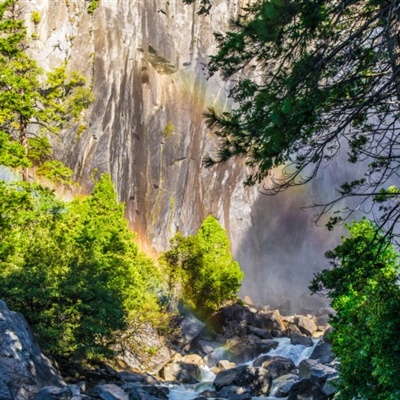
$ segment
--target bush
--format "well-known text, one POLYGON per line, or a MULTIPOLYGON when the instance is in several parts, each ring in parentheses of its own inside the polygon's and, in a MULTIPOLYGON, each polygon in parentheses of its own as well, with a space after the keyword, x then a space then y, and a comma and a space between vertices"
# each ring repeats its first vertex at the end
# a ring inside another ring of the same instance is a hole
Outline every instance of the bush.
POLYGON ((170 278, 171 289, 177 290, 176 295, 181 295, 187 304, 202 317, 207 317, 209 313, 217 309, 228 300, 236 298, 243 275, 238 263, 234 261, 230 252, 230 245, 226 232, 214 217, 210 216, 205 219, 195 236, 184 237, 178 233, 171 241, 171 249, 162 255, 162 261, 167 267, 170 278))
POLYGON ((36 25, 40 23, 42 19, 41 15, 39 11, 36 10, 32 12, 31 17, 31 21, 36 25))
POLYGON ((123 205, 118 202, 110 177, 103 174, 95 187, 92 195, 85 198, 78 198, 69 204, 56 200, 53 193, 37 185, 19 184, 13 187, 0 181, 0 262, 2 266, 0 273, 0 296, 15 310, 23 313, 32 327, 45 351, 54 355, 69 356, 75 352, 87 357, 110 354, 110 346, 118 333, 128 327, 130 319, 141 313, 147 318, 158 311, 156 292, 159 282, 158 271, 152 262, 139 253, 125 219, 123 205))
POLYGON ((332 301, 332 305, 337 314, 330 319, 334 329, 331 335, 334 352, 341 360, 339 391, 337 399, 394 400, 400 397, 398 381, 400 374, 400 346, 397 333, 400 332, 400 288, 398 284, 399 270, 399 257, 387 237, 382 237, 376 233, 376 227, 369 221, 365 219, 347 227, 350 233, 349 237, 343 239, 342 244, 326 255, 331 261, 331 269, 322 271, 316 275, 310 287, 313 292, 327 292, 332 301))

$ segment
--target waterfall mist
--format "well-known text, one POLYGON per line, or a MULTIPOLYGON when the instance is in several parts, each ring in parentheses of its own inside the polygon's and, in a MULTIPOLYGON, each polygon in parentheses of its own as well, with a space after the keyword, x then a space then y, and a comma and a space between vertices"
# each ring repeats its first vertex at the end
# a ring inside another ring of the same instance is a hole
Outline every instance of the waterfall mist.
MULTIPOLYGON (((318 295, 311 296, 308 287, 315 273, 330 266, 324 255, 326 251, 332 249, 338 244, 345 231, 342 226, 338 226, 331 232, 325 226, 328 216, 323 217, 317 225, 315 221, 318 209, 309 206, 331 200, 337 195, 335 188, 348 179, 350 174, 343 169, 343 156, 323 170, 313 181, 306 185, 292 188, 275 196, 259 195, 251 209, 251 224, 234 250, 235 256, 245 273, 245 276, 240 293, 241 297, 250 296, 257 306, 266 305, 272 308, 279 308, 283 314, 314 312, 320 307, 328 304, 328 300, 318 295)), ((362 173, 361 171, 352 171, 351 176, 356 172, 362 173)), ((344 207, 343 202, 339 207, 344 207)))

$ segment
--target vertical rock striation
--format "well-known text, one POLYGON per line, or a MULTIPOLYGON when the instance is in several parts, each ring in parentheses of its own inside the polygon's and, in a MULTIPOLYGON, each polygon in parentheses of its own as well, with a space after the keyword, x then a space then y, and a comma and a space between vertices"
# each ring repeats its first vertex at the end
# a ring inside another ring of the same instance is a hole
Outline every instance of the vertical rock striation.
MULTIPOLYGON (((46 70, 68 60, 70 69, 82 71, 91 82, 96 100, 83 119, 68 129, 54 147, 60 158, 75 171, 77 179, 87 192, 92 187, 94 178, 101 172, 111 172, 121 200, 125 202, 127 216, 142 245, 160 252, 168 246, 169 238, 179 230, 184 234, 193 234, 207 215, 211 213, 218 218, 230 235, 234 252, 247 276, 244 283, 244 292, 253 296, 257 302, 265 302, 270 289, 276 282, 268 282, 269 257, 279 243, 267 246, 271 234, 275 243, 283 240, 287 230, 293 231, 292 226, 280 217, 276 219, 283 203, 294 210, 290 196, 276 200, 258 196, 257 188, 245 189, 242 184, 244 172, 242 163, 238 161, 210 170, 202 169, 202 158, 214 148, 215 140, 207 130, 202 115, 205 109, 211 105, 221 110, 228 108, 227 85, 217 77, 207 80, 206 66, 209 55, 216 51, 213 32, 225 30, 230 19, 238 13, 244 0, 215 0, 210 16, 197 16, 195 6, 185 6, 181 0, 103 0, 92 16, 85 12, 88 2, 84 0, 24 0, 24 7, 27 21, 32 11, 37 10, 42 14, 42 21, 35 27, 31 22, 30 30, 36 33, 37 39, 32 41, 32 52, 46 70), (271 229, 278 225, 283 236, 277 236, 271 229)), ((294 261, 279 270, 283 279, 292 274, 297 255, 295 249, 289 258, 294 261)), ((279 269, 280 249, 273 257, 279 269)), ((293 282, 290 278, 284 289, 288 291, 293 282)), ((309 281, 311 271, 305 275, 309 281)))

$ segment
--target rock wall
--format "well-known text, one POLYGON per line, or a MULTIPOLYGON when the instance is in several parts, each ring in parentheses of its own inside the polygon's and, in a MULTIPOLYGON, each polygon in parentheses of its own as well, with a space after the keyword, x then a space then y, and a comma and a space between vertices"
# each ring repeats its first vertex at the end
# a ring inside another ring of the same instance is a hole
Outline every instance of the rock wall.
POLYGON ((20 314, 9 310, 6 304, 0 299, 0 399, 9 400, 15 399, 22 400, 32 399, 34 393, 44 386, 49 385, 61 386, 65 385, 62 379, 46 357, 41 352, 34 340, 32 333, 23 316, 20 314))
MULTIPOLYGON (((99 8, 90 16, 86 11, 88 2, 83 0, 22 0, 28 22, 32 11, 39 10, 43 20, 36 26, 31 22, 30 31, 35 33, 37 38, 31 43, 31 51, 46 70, 65 61, 69 61, 69 68, 83 72, 91 82, 96 99, 82 120, 69 129, 54 146, 57 153, 74 171, 84 191, 89 191, 97 174, 107 171, 111 172, 121 200, 125 202, 127 216, 142 245, 159 252, 165 249, 171 236, 180 230, 184 235, 193 234, 207 215, 211 213, 218 218, 230 235, 233 250, 246 274, 242 292, 254 297, 258 303, 267 303, 276 291, 276 270, 285 296, 292 292, 293 274, 297 269, 298 252, 292 244, 291 256, 285 253, 283 265, 280 260, 287 231, 293 231, 291 223, 281 210, 291 209, 294 215, 298 209, 291 195, 277 200, 259 196, 257 188, 245 189, 242 184, 244 171, 242 163, 238 161, 209 170, 202 168, 202 158, 215 147, 215 138, 207 131, 202 113, 210 105, 222 110, 230 107, 226 96, 227 86, 217 77, 207 80, 206 64, 209 56, 216 50, 212 32, 226 29, 229 19, 238 13, 244 0, 214 0, 210 16, 197 16, 195 6, 184 6, 182 0, 102 0, 99 8), (274 232, 275 226, 280 226, 278 232, 274 232)), ((303 281, 308 282, 314 270, 320 268, 311 254, 307 254, 304 266, 313 265, 311 269, 300 271, 302 291, 306 290, 303 281)), ((302 229, 303 218, 296 218, 295 227, 302 229)))

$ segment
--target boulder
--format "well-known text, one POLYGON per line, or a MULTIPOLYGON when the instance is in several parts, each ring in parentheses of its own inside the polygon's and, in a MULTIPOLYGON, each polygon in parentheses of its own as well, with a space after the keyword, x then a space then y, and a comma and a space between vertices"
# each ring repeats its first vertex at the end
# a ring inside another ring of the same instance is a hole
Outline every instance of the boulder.
POLYGON ((286 326, 284 322, 284 320, 279 311, 280 310, 275 310, 271 312, 265 312, 263 313, 265 317, 268 317, 273 323, 274 329, 276 329, 282 332, 283 332, 286 330, 286 326))
POLYGON ((131 388, 133 389, 129 391, 129 400, 159 400, 161 399, 157 397, 150 394, 142 388, 140 387, 136 387, 138 388, 131 388))
POLYGON ((305 379, 309 379, 321 385, 323 385, 328 378, 332 378, 338 376, 338 371, 328 366, 322 364, 315 360, 310 359, 306 359, 301 362, 299 366, 299 377, 305 379))
POLYGON ((271 378, 274 379, 283 375, 287 375, 291 371, 296 368, 294 362, 290 359, 284 357, 276 356, 262 363, 262 367, 267 370, 271 378))
POLYGON ((271 377, 266 369, 259 367, 240 366, 229 370, 220 372, 215 378, 213 384, 218 393, 218 397, 221 389, 226 386, 233 386, 246 388, 250 390, 252 396, 267 395, 270 387, 271 377))
POLYGON ((196 354, 188 354, 190 355, 183 356, 181 360, 181 362, 185 363, 186 364, 194 364, 200 367, 204 367, 205 365, 205 363, 202 357, 196 354))
POLYGON ((192 383, 197 383, 201 378, 201 371, 198 365, 189 363, 185 363, 181 361, 173 362, 166 365, 161 369, 159 373, 161 378, 166 381, 175 381, 181 383, 187 384, 192 383))
MULTIPOLYGON (((59 388, 61 387, 47 386, 37 392, 34 397, 34 400, 68 400, 72 399, 73 395, 73 394, 70 388, 66 386, 66 387, 59 388)), ((128 400, 126 396, 126 398, 122 400, 128 400)), ((107 400, 109 399, 104 399, 107 400)))
POLYGON ((315 360, 316 360, 320 363, 325 364, 329 364, 334 358, 335 357, 332 351, 332 347, 331 343, 328 343, 323 340, 320 340, 315 347, 312 352, 312 353, 309 358, 315 360))
POLYGON ((225 359, 230 358, 229 352, 226 348, 221 346, 215 349, 210 353, 206 356, 204 357, 204 361, 207 365, 207 366, 211 368, 215 366, 221 360, 225 359))
POLYGON ((267 355, 263 355, 259 357, 254 361, 253 360, 252 366, 255 367, 261 367, 264 362, 272 358, 272 356, 267 355))
POLYGON ((296 319, 296 323, 298 327, 302 333, 308 336, 312 336, 314 332, 316 332, 318 328, 317 327, 314 321, 310 318, 302 315, 298 315, 296 319))
POLYGON ((230 356, 231 361, 238 364, 247 362, 254 359, 261 354, 267 353, 271 350, 276 348, 280 344, 275 340, 269 340, 267 339, 263 340, 253 335, 250 335, 242 339, 232 341, 228 343, 230 356))
POLYGON ((291 374, 287 374, 289 375, 283 375, 276 378, 272 381, 271 390, 270 396, 271 395, 272 395, 279 398, 283 397, 287 397, 291 388, 293 384, 299 381, 299 377, 297 375, 291 374))
POLYGON ((257 326, 256 319, 256 313, 252 312, 248 307, 238 304, 234 304, 223 308, 213 315, 211 319, 211 325, 215 332, 222 334, 226 337, 230 338, 236 336, 245 336, 247 332, 247 325, 257 326))
POLYGON ((303 379, 295 383, 291 386, 287 400, 328 400, 327 395, 323 391, 320 385, 308 379, 303 379))
POLYGON ((303 335, 302 334, 300 330, 296 324, 292 323, 288 323, 286 332, 289 337, 293 334, 303 335))
POLYGON ((251 392, 249 388, 233 386, 226 386, 221 389, 217 394, 218 398, 228 399, 231 400, 252 400, 252 396, 251 392))
POLYGON ((189 314, 180 322, 179 327, 180 333, 178 341, 179 345, 184 346, 189 343, 197 337, 198 337, 205 327, 205 323, 196 318, 193 314, 189 314))
POLYGON ((21 314, 10 311, 5 302, 0 301, 0 392, 3 396, 2 398, 7 399, 10 395, 12 399, 24 400, 32 398, 35 393, 45 386, 51 386, 62 387, 66 385, 50 362, 42 353, 34 340, 33 336, 29 327, 24 318, 21 314))
POLYGON ((294 345, 301 345, 307 347, 312 347, 314 344, 312 338, 309 336, 304 335, 302 334, 292 333, 290 337, 291 344, 294 345))
POLYGON ((236 368, 237 366, 236 364, 227 360, 220 360, 212 370, 213 373, 217 374, 222 371, 225 371, 229 369, 236 368))
POLYGON ((249 325, 248 328, 248 333, 256 336, 260 338, 261 339, 272 339, 273 337, 271 333, 267 330, 259 328, 249 325))
POLYGON ((128 394, 120 387, 114 384, 101 384, 103 385, 98 385, 88 391, 86 394, 97 399, 104 400, 129 400, 128 394))
POLYGON ((127 333, 122 336, 120 344, 115 347, 118 359, 122 368, 139 371, 144 371, 155 374, 168 362, 171 356, 170 351, 156 330, 149 324, 143 324, 137 332, 127 333), (140 342, 140 346, 136 345, 140 342))

